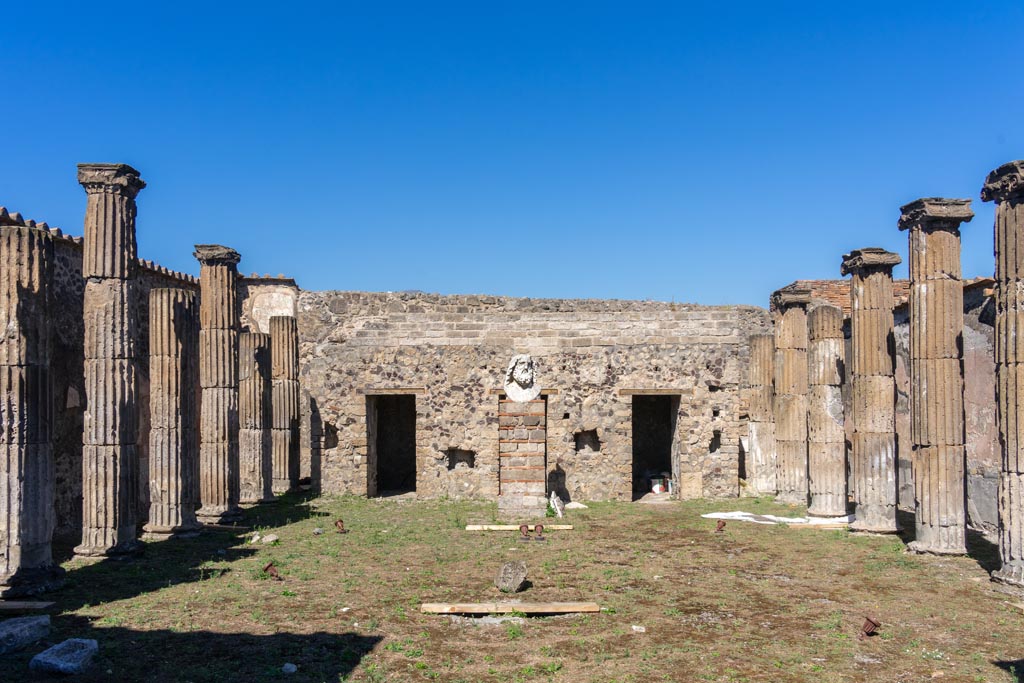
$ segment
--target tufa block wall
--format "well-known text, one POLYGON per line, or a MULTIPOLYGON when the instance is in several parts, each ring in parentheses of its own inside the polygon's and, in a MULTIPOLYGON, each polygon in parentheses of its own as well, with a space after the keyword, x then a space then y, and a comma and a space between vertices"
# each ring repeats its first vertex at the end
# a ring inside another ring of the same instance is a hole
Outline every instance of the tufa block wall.
POLYGON ((521 299, 485 296, 447 296, 406 293, 302 292, 298 294, 301 382, 307 399, 304 403, 304 467, 309 467, 310 451, 322 447, 314 474, 326 493, 367 494, 367 395, 414 394, 416 417, 416 492, 423 497, 495 497, 498 493, 498 404, 507 363, 514 354, 530 353, 536 361, 538 381, 547 397, 547 462, 549 486, 576 500, 629 499, 632 494, 632 394, 671 394, 679 397, 672 448, 674 484, 682 497, 737 496, 740 452, 740 384, 746 372, 749 334, 770 330, 769 314, 757 307, 709 307, 651 302, 521 299), (472 453, 473 466, 449 467, 452 453, 472 453))

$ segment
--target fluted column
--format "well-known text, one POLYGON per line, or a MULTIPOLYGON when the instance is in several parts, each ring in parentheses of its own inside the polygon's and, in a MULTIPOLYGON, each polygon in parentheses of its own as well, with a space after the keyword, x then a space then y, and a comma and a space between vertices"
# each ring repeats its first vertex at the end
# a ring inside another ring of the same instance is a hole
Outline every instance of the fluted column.
POLYGON ((773 296, 776 312, 775 339, 775 389, 774 408, 776 427, 777 477, 778 501, 793 504, 806 504, 808 493, 807 468, 807 394, 808 390, 807 361, 807 306, 810 301, 809 290, 779 290, 773 296))
POLYGON ((846 456, 842 386, 845 374, 843 323, 843 311, 836 306, 824 305, 812 309, 808 316, 809 338, 808 362, 809 384, 808 409, 808 471, 810 496, 809 515, 824 517, 838 517, 847 515, 846 456))
POLYGON ((850 462, 857 519, 851 525, 852 530, 876 533, 897 533, 898 477, 895 426, 895 353, 892 269, 902 261, 896 253, 869 247, 844 254, 841 270, 842 275, 851 275, 851 356, 849 363, 853 433, 850 462))
POLYGON ((270 326, 272 365, 272 409, 273 491, 278 494, 297 488, 299 475, 299 399, 298 364, 298 341, 296 318, 285 316, 275 316, 270 318, 270 326))
POLYGON ((999 544, 1001 567, 992 574, 993 580, 1024 587, 1024 161, 1017 160, 1001 166, 987 176, 981 195, 982 201, 997 201, 995 223, 995 255, 996 303, 995 342, 997 418, 1002 454, 999 500, 999 544))
POLYGON ((241 333, 239 347, 239 400, 240 502, 250 504, 273 500, 271 446, 271 383, 270 379, 271 351, 270 335, 258 333, 241 333))
POLYGON ((150 371, 150 401, 151 419, 149 461, 149 484, 150 498, 149 519, 144 527, 147 537, 160 538, 193 535, 200 527, 196 515, 198 496, 198 441, 194 387, 197 379, 198 325, 195 295, 189 291, 168 288, 151 290, 149 298, 150 371))
POLYGON ((774 495, 776 491, 776 473, 777 467, 775 426, 773 408, 774 388, 774 358, 775 352, 774 335, 770 333, 750 336, 749 340, 750 348, 750 361, 748 370, 749 398, 749 421, 750 485, 756 495, 774 495))
POLYGON ((8 598, 38 593, 60 584, 63 570, 53 563, 51 541, 55 523, 54 499, 55 479, 52 439, 52 388, 50 376, 51 342, 51 292, 54 256, 52 239, 46 230, 19 226, 1 226, 0 231, 0 330, 5 331, 0 336, 0 482, 5 483, 0 488, 0 597, 8 598))
POLYGON ((916 540, 909 545, 910 550, 940 554, 966 554, 966 523, 965 445, 962 364, 963 302, 960 255, 960 225, 973 219, 970 200, 927 198, 903 206, 898 228, 909 231, 911 432, 916 505, 916 540))
POLYGON ((83 519, 82 542, 74 551, 81 556, 115 555, 137 550, 141 546, 136 538, 138 485, 138 457, 136 448, 137 372, 135 352, 136 317, 134 292, 136 262, 135 197, 146 186, 135 169, 123 164, 79 164, 77 177, 88 195, 84 229, 83 276, 86 280, 84 296, 84 367, 86 398, 83 438, 83 519))
POLYGON ((196 514, 202 523, 214 524, 236 520, 239 515, 239 485, 238 350, 239 316, 237 305, 237 266, 241 256, 234 250, 220 245, 196 245, 194 255, 201 263, 200 347, 201 424, 200 429, 200 508, 196 514))

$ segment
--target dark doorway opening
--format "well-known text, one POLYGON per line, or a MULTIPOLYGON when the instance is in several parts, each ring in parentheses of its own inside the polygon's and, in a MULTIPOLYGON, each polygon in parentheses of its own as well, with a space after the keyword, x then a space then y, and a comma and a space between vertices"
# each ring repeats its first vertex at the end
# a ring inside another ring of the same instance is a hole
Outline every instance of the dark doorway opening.
POLYGON ((632 486, 634 500, 652 491, 652 479, 662 478, 666 480, 674 476, 672 461, 672 447, 675 436, 679 397, 668 395, 633 395, 632 400, 632 465, 633 477, 632 486))
POLYGON ((416 412, 414 395, 379 395, 367 397, 368 494, 370 496, 411 492, 416 490, 416 412))

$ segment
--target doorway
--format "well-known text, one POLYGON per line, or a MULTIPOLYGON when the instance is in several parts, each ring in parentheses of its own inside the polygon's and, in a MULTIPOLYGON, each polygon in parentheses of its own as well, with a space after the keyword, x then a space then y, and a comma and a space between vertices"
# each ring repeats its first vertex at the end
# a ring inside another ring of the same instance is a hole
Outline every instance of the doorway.
POLYGON ((632 488, 634 500, 652 491, 652 479, 665 478, 664 486, 668 485, 667 480, 673 478, 672 454, 679 404, 679 396, 666 395, 633 395, 632 400, 632 488))
POLYGON ((378 395, 367 397, 367 496, 390 495, 416 491, 416 411, 414 395, 378 395))

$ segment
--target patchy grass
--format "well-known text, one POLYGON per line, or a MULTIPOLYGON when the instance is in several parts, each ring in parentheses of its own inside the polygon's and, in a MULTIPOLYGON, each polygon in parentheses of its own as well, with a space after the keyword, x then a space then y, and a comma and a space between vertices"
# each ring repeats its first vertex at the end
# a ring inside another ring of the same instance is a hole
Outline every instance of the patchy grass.
MULTIPOLYGON (((191 539, 148 544, 144 556, 129 562, 66 563, 70 586, 55 594, 54 641, 69 637, 94 637, 101 645, 95 668, 75 681, 450 681, 836 681, 978 681, 1015 681, 1024 671, 1020 641, 1024 618, 1015 598, 997 591, 977 559, 910 556, 898 539, 730 522, 721 535, 700 512, 733 509, 795 515, 802 511, 762 500, 698 501, 662 506, 600 502, 571 516, 575 531, 551 532, 547 543, 517 543, 517 532, 465 532, 463 524, 494 521, 494 504, 462 502, 404 502, 350 498, 289 499, 248 511, 246 524, 279 535, 276 545, 247 544, 247 534, 216 531, 191 539), (597 601, 605 610, 601 614, 531 618, 492 624, 419 613, 421 602, 506 600, 492 584, 499 565, 510 558, 526 560, 532 587, 517 598, 533 601, 597 601), (864 614, 882 621, 879 636, 857 639, 864 614), (340 516, 351 533, 335 534, 332 522, 340 516), (279 671, 286 661, 300 667, 289 677, 279 671), (272 560, 282 581, 262 570, 272 560)), ((42 680, 26 670, 37 647, 0 659, 0 680, 42 680)))

